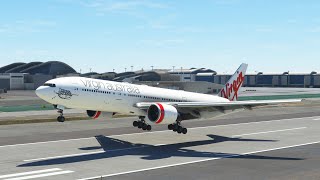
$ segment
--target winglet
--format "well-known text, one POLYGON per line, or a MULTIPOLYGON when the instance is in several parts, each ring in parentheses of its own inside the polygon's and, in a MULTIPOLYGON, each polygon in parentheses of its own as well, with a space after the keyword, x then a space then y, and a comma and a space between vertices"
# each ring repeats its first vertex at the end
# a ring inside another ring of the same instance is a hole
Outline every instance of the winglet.
POLYGON ((248 65, 249 64, 242 63, 235 73, 233 75, 226 84, 224 88, 222 89, 221 90, 218 95, 221 97, 228 99, 231 101, 237 101, 238 97, 238 92, 244 82, 244 78, 248 65))

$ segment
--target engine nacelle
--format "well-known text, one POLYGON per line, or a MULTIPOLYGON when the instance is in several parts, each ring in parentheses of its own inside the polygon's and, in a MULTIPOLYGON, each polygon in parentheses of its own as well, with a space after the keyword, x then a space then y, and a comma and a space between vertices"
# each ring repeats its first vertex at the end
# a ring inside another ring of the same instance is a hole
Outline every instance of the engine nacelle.
POLYGON ((88 116, 91 118, 96 119, 100 117, 103 117, 105 119, 112 119, 113 117, 116 113, 112 112, 104 112, 98 111, 88 110, 86 111, 88 116))
POLYGON ((170 124, 175 123, 178 117, 178 113, 177 109, 173 106, 165 104, 157 103, 153 104, 148 108, 148 109, 147 113, 149 121, 156 124, 170 124))

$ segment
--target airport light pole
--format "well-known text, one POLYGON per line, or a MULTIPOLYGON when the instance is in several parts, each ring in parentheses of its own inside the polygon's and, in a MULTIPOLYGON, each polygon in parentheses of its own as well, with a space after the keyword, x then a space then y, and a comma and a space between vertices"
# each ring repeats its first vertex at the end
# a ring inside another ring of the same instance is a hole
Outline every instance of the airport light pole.
POLYGON ((127 69, 128 68, 125 68, 125 73, 127 69))
POLYGON ((131 70, 133 73, 133 66, 131 66, 131 70))
POLYGON ((155 66, 151 66, 153 72, 153 67, 155 66))
POLYGON ((172 66, 173 70, 174 73, 174 70, 175 66, 172 66))

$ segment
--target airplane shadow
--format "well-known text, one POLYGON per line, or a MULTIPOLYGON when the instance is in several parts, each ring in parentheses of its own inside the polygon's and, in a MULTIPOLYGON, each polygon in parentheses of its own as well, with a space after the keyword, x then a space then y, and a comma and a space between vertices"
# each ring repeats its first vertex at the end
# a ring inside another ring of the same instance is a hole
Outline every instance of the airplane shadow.
POLYGON ((275 140, 248 139, 227 137, 223 136, 213 135, 206 135, 212 139, 207 140, 193 141, 181 143, 157 146, 145 144, 136 144, 129 142, 113 138, 102 136, 104 135, 95 136, 100 145, 101 146, 97 146, 80 148, 82 150, 91 150, 102 149, 105 151, 92 154, 78 155, 73 156, 69 157, 64 157, 52 159, 42 160, 18 165, 18 167, 41 166, 64 164, 74 163, 102 159, 125 156, 142 156, 141 159, 148 160, 155 160, 168 158, 173 157, 192 157, 215 158, 231 158, 254 159, 284 160, 304 160, 300 158, 277 157, 273 157, 256 155, 248 155, 234 154, 218 152, 210 152, 191 150, 185 148, 191 147, 231 141, 259 142, 275 142, 275 140))

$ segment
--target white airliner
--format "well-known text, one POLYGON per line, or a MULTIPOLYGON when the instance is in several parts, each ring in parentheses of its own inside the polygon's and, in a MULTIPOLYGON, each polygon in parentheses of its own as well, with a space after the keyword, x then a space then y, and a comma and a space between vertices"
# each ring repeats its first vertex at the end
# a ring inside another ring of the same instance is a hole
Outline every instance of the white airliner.
POLYGON ((140 121, 134 121, 133 126, 146 130, 151 130, 151 124, 168 124, 168 129, 172 130, 176 132, 186 134, 188 130, 180 125, 183 120, 206 118, 210 118, 236 111, 236 110, 251 109, 252 107, 272 104, 276 104, 296 102, 300 102, 302 100, 278 100, 256 101, 237 101, 239 90, 243 83, 246 70, 248 65, 243 63, 237 70, 218 95, 212 95, 189 92, 178 90, 174 90, 152 87, 144 85, 137 85, 126 83, 78 77, 66 77, 49 80, 43 85, 36 89, 36 94, 42 99, 52 104, 57 108, 60 115, 57 119, 60 122, 65 122, 63 111, 65 107, 70 108, 82 109, 86 110, 89 117, 98 118, 101 114, 112 115, 118 114, 135 116, 139 117, 140 121))

